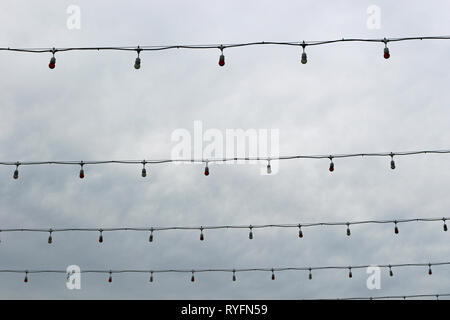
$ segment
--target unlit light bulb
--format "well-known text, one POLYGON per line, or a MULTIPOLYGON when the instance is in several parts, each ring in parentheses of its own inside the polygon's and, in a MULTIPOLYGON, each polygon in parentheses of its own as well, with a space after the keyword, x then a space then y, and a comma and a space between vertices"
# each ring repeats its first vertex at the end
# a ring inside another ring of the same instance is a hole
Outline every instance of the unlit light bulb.
POLYGON ((134 67, 136 70, 140 69, 141 65, 141 61, 140 57, 137 57, 135 61, 134 67))
POLYGON ((54 69, 56 65, 56 58, 53 56, 50 60, 49 64, 49 68, 52 69, 54 69))

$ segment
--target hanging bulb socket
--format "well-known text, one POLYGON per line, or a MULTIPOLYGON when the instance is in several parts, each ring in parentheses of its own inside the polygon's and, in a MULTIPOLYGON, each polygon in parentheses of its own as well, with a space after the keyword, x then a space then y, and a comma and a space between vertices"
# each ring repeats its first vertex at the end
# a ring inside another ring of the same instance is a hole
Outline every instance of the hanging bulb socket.
POLYGON ((110 271, 109 274, 110 274, 108 280, 109 283, 113 282, 112 281, 112 271, 110 271))
POLYGON ((275 276, 273 268, 272 271, 271 269, 272 273, 271 279, 274 280, 275 280, 275 276))
POLYGON ((397 225, 397 221, 393 222, 395 223, 394 233, 397 234, 399 233, 399 230, 397 225))
POLYGON ((143 50, 138 46, 136 50, 137 54, 137 57, 135 61, 134 67, 136 70, 140 69, 141 65, 140 52, 143 50))
POLYGON ((309 278, 308 276, 309 280, 312 280, 312 271, 310 267, 309 269, 309 278))
POLYGON ((306 44, 303 40, 303 43, 301 44, 303 51, 301 57, 301 62, 302 64, 306 64, 307 62, 307 55, 305 51, 306 45, 306 44))
POLYGON ((444 218, 443 220, 444 224, 443 225, 443 229, 445 232, 448 231, 447 224, 446 223, 446 219, 444 218))
POLYGON ((153 275, 153 271, 151 271, 151 273, 150 277, 149 282, 153 282, 154 280, 153 275))
POLYGON ((393 171, 396 167, 394 159, 394 154, 392 153, 390 154, 391 158, 390 166, 393 171))
POLYGON ((209 176, 209 171, 208 162, 206 162, 206 165, 204 170, 204 174, 205 176, 209 176))
POLYGON ((329 158, 330 160, 329 171, 332 172, 334 171, 334 167, 333 158, 331 155, 329 158))
POLYGON ((225 57, 223 53, 224 46, 223 48, 222 44, 219 48, 221 50, 221 54, 219 58, 219 63, 218 61, 219 66, 223 67, 225 64, 225 57))
POLYGON ((393 277, 393 272, 391 267, 389 264, 389 273, 390 277, 393 277))
POLYGON ((101 243, 103 243, 103 233, 102 235, 103 230, 100 229, 99 231, 100 233, 98 242, 101 243))
POLYGON ((349 278, 352 278, 352 271, 350 267, 349 270, 349 275, 348 273, 349 278))
POLYGON ((145 167, 146 161, 142 161, 143 166, 141 174, 142 177, 146 177, 147 176, 147 172, 145 167))
POLYGON ((194 282, 195 281, 194 272, 195 271, 192 271, 191 282, 194 282))
POLYGON ((234 281, 236 281, 236 277, 235 270, 233 270, 233 274, 232 279, 234 281))
POLYGON ((253 238, 253 232, 252 231, 253 227, 251 226, 248 228, 250 229, 249 234, 249 239, 252 240, 253 238))
POLYGON ((16 164, 16 168, 13 174, 13 178, 17 180, 19 176, 19 171, 18 169, 20 164, 19 163, 18 161, 16 164))
POLYGON ((50 60, 49 65, 48 65, 50 69, 54 69, 56 66, 56 59, 54 55, 55 55, 56 51, 56 50, 54 47, 51 52, 52 52, 52 56, 50 60))
POLYGON ((429 263, 429 267, 428 274, 431 275, 432 275, 431 263, 430 265, 429 263))
POLYGON ((351 234, 350 227, 350 223, 345 224, 347 225, 347 236, 350 236, 351 234))
POLYGON ((149 242, 153 242, 153 228, 151 228, 150 231, 149 242))
POLYGON ((50 229, 49 231, 48 244, 52 244, 52 230, 50 229))
POLYGON ((301 225, 298 225, 299 231, 299 238, 303 238, 303 233, 301 227, 301 225))
POLYGON ((203 241, 204 239, 203 231, 203 227, 201 227, 200 230, 201 231, 200 236, 200 241, 203 241))
POLYGON ((24 272, 27 273, 25 275, 24 282, 27 283, 28 281, 28 271, 24 272))
POLYGON ((79 174, 79 178, 82 179, 85 177, 84 168, 84 164, 82 160, 80 163, 80 168, 81 166, 79 174))

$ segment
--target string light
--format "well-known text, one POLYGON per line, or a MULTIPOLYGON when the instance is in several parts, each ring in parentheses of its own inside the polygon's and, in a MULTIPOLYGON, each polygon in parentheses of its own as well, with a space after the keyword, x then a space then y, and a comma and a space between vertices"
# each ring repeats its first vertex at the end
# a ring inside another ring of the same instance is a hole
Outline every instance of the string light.
POLYGON ((393 273, 391 265, 389 265, 389 273, 390 277, 393 277, 393 273))
POLYGON ((430 275, 432 275, 431 262, 429 265, 428 263, 429 268, 428 273, 430 275))
POLYGON ((270 160, 268 160, 267 169, 267 174, 271 174, 272 172, 271 165, 270 164, 270 160))
POLYGON ((301 62, 302 64, 306 64, 307 62, 307 55, 305 51, 305 47, 306 47, 305 41, 303 41, 303 43, 301 45, 303 50, 302 53, 301 58, 301 62))
POLYGON ((204 174, 205 176, 209 176, 209 171, 208 162, 206 162, 205 169, 204 170, 204 174))
MULTIPOLYGON (((109 270, 81 270, 80 273, 101 273, 109 275, 108 282, 112 282, 112 275, 115 273, 119 274, 130 273, 137 273, 150 274, 152 278, 155 273, 191 273, 191 282, 195 282, 195 273, 231 273, 234 275, 238 272, 266 272, 271 274, 271 279, 275 280, 275 272, 289 272, 293 271, 308 272, 308 278, 312 280, 312 271, 341 270, 348 270, 348 277, 351 278, 353 277, 352 271, 356 269, 366 269, 374 264, 367 264, 365 265, 357 265, 345 266, 333 265, 310 267, 295 267, 263 268, 245 268, 239 269, 235 268, 229 269, 225 268, 217 269, 171 269, 149 270, 131 269, 109 270)), ((394 264, 384 265, 379 264, 378 267, 390 270, 393 268, 421 268, 428 267, 428 272, 430 275, 432 266, 450 266, 450 261, 447 262, 412 263, 394 264)), ((53 273, 59 273, 67 275, 66 270, 27 270, 1 269, 0 273, 25 273, 25 282, 28 282, 28 274, 53 273)))
POLYGON ((218 61, 219 66, 223 67, 225 64, 225 57, 223 53, 224 46, 220 45, 222 46, 219 46, 219 48, 221 52, 221 54, 219 58, 219 63, 218 61))
POLYGON ((383 41, 385 44, 384 53, 384 57, 385 59, 389 59, 390 58, 390 54, 389 49, 387 46, 387 43, 388 41, 385 37, 383 41))
POLYGON ((393 160, 393 156, 408 156, 422 154, 450 154, 450 150, 423 150, 419 151, 394 152, 374 153, 363 153, 345 154, 323 155, 296 155, 273 157, 235 157, 221 158, 199 159, 194 158, 188 159, 164 159, 142 160, 114 160, 92 161, 48 161, 0 162, 0 165, 7 166, 16 166, 16 170, 19 165, 26 165, 30 166, 39 165, 81 165, 80 178, 84 176, 83 166, 87 164, 92 165, 115 164, 137 164, 141 165, 145 163, 155 164, 176 163, 205 163, 205 175, 209 175, 209 171, 208 164, 214 162, 225 162, 248 161, 267 161, 278 160, 311 159, 317 160, 326 158, 330 160, 330 171, 334 171, 334 166, 333 159, 338 158, 367 157, 391 157, 393 160))
POLYGON ((395 234, 398 234, 399 232, 398 226, 397 225, 397 221, 394 221, 395 226, 394 231, 395 234))
POLYGON ((52 229, 49 230, 48 244, 52 244, 53 241, 52 236, 52 229))
MULTIPOLYGON (((390 53, 386 43, 390 42, 400 42, 418 40, 449 40, 450 36, 416 36, 414 37, 392 38, 343 38, 330 40, 318 41, 284 42, 269 41, 240 43, 220 44, 209 44, 187 45, 180 44, 176 45, 148 46, 136 47, 126 46, 114 47, 110 46, 106 47, 77 47, 55 48, 17 48, 1 47, 0 51, 5 51, 27 53, 52 53, 52 57, 48 67, 54 70, 56 62, 54 55, 57 52, 80 51, 137 51, 138 53, 142 51, 161 51, 179 49, 190 49, 195 50, 202 49, 206 50, 215 49, 221 50, 221 54, 219 60, 219 66, 225 66, 225 58, 222 51, 227 48, 238 48, 252 46, 274 45, 296 47, 301 46, 303 49, 301 62, 306 65, 307 59, 305 48, 307 46, 317 46, 348 42, 365 42, 372 43, 377 42, 385 44, 383 55, 384 59, 390 59, 390 53)), ((135 67, 140 66, 140 62, 137 66, 135 61, 135 67)))
POLYGON ((135 61, 134 67, 136 70, 140 69, 141 65, 140 52, 142 51, 138 45, 138 48, 136 49, 137 55, 137 57, 135 61))
POLYGON ((153 230, 155 229, 151 228, 150 231, 149 242, 153 242, 153 230))
POLYGON ((204 239, 203 231, 203 227, 201 227, 200 230, 201 231, 200 236, 200 241, 203 241, 204 239))
POLYGON ((13 178, 17 180, 19 176, 19 171, 18 169, 20 164, 17 162, 16 163, 16 168, 13 175, 13 178))
POLYGON ((432 297, 437 299, 435 300, 439 300, 439 297, 450 297, 450 293, 446 294, 423 294, 409 295, 389 296, 369 297, 365 297, 345 298, 341 298, 336 300, 380 300, 397 299, 401 299, 405 300, 409 298, 428 298, 432 297))
POLYGON ((147 172, 145 167, 146 161, 144 161, 146 160, 142 161, 143 166, 141 174, 142 177, 146 177, 147 176, 147 172))
POLYGON ((330 160, 329 171, 332 172, 334 171, 334 167, 333 158, 331 155, 329 158, 330 160))
POLYGON ((52 56, 49 63, 49 67, 50 69, 54 69, 56 66, 56 59, 54 55, 56 51, 54 47, 52 50, 52 56))
POLYGON ((236 272, 233 268, 233 275, 232 280, 235 281, 236 281, 236 273, 235 275, 236 272))
POLYGON ((81 167, 80 170, 79 174, 79 178, 82 179, 85 177, 84 168, 83 170, 84 163, 85 162, 81 161, 80 166, 81 167))
POLYGON ((391 161, 390 166, 393 171, 396 167, 395 162, 393 157, 395 156, 391 153, 391 161))
POLYGON ((154 281, 153 276, 153 271, 151 271, 150 276, 149 282, 153 282, 154 281))
POLYGON ((396 233, 398 233, 398 229, 397 225, 401 223, 413 223, 440 222, 444 221, 444 231, 447 231, 445 223, 450 217, 436 218, 416 218, 380 220, 366 220, 342 222, 337 221, 304 223, 294 223, 272 224, 250 225, 222 225, 200 226, 171 226, 149 227, 126 227, 104 228, 10 228, 0 229, 0 233, 11 232, 44 232, 52 234, 56 232, 99 232, 99 243, 103 242, 103 232, 116 232, 123 231, 146 232, 150 232, 149 238, 148 242, 153 242, 154 238, 154 232, 192 230, 200 230, 200 239, 204 238, 204 230, 235 229, 249 229, 248 239, 253 239, 253 229, 262 229, 277 228, 279 229, 298 228, 298 238, 304 238, 303 228, 310 228, 336 226, 347 226, 347 235, 352 235, 349 231, 351 225, 360 225, 389 224, 394 223, 397 229, 396 233))

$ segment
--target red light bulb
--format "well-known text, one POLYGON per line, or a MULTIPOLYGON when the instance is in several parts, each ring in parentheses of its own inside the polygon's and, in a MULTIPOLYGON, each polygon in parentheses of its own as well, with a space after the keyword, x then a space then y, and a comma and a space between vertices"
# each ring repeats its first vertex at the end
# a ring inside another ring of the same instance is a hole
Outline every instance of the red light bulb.
POLYGON ((235 281, 236 281, 235 269, 234 271, 233 269, 233 275, 232 280, 235 281))
POLYGON ((27 283, 28 281, 28 273, 27 271, 24 279, 24 282, 27 283))
POLYGON ((99 243, 103 243, 103 238, 102 231, 100 231, 99 240, 98 239, 99 243))
POLYGON ((347 223, 347 236, 350 236, 351 234, 350 228, 349 227, 349 223, 347 223))
POLYGON ((350 267, 349 272, 349 278, 352 278, 352 272, 350 267))
POLYGON ((301 226, 299 226, 299 238, 303 238, 303 233, 301 229, 301 226))
POLYGON ((191 281, 192 282, 194 282, 195 281, 194 272, 192 272, 191 281))
POLYGON ((204 169, 204 174, 205 176, 209 176, 209 170, 208 165, 206 162, 205 171, 204 169))
POLYGON ((154 278, 153 280, 153 272, 151 272, 151 276, 150 277, 149 282, 153 282, 154 278))
POLYGON ((430 275, 432 275, 431 264, 429 264, 429 268, 428 273, 430 275))
POLYGON ((201 227, 200 240, 201 241, 203 241, 204 240, 204 236, 202 230, 204 229, 202 228, 201 227))
POLYGON ((50 60, 49 65, 48 65, 50 69, 54 69, 56 65, 56 58, 53 56, 50 60))
POLYGON ((110 284, 112 281, 112 275, 110 271, 110 275, 108 281, 110 284))
POLYGON ((389 59, 390 57, 390 55, 389 48, 385 47, 384 50, 384 57, 385 59, 389 59))
POLYGON ((272 271, 272 275, 271 279, 274 280, 275 280, 275 275, 273 269, 272 271))
POLYGON ((225 64, 225 55, 224 57, 223 52, 220 56, 218 64, 219 64, 219 66, 223 67, 225 64))
POLYGON ((394 230, 395 234, 398 234, 399 232, 399 230, 397 226, 397 224, 395 221, 395 229, 394 230))
POLYGON ((334 171, 334 164, 335 163, 331 162, 329 167, 329 171, 332 172, 334 171))

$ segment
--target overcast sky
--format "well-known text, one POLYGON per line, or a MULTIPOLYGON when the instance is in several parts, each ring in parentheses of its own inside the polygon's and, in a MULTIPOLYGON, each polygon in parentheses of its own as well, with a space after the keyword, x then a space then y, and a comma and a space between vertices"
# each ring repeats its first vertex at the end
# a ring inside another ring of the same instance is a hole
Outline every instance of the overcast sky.
MULTIPOLYGON (((390 44, 391 59, 383 60, 383 43, 345 43, 307 48, 309 62, 302 66, 298 47, 259 46, 225 50, 226 67, 218 67, 219 50, 183 50, 141 53, 142 67, 138 71, 133 68, 136 52, 70 52, 57 54, 56 69, 48 69, 50 54, 0 52, 1 88, 0 161, 137 159, 170 157, 175 144, 170 138, 175 129, 193 130, 194 120, 202 121, 204 129, 279 129, 281 154, 322 154, 450 148, 449 66, 450 41, 421 41, 390 44)), ((86 179, 78 179, 78 166, 20 167, 20 179, 12 180, 13 167, 0 167, 0 228, 35 228, 149 226, 286 223, 449 216, 450 161, 447 155, 422 155, 396 158, 397 170, 389 169, 389 158, 335 159, 335 173, 328 172, 328 160, 298 160, 282 162, 278 174, 262 176, 257 165, 211 165, 209 178, 203 175, 203 165, 157 165, 148 167, 148 178, 140 177, 141 166, 108 165, 85 167, 86 179)), ((0 4, 0 47, 135 46, 139 45, 231 43, 253 41, 295 41, 358 37, 372 38, 450 34, 449 1, 321 1, 193 1, 38 1, 3 0, 0 4), (67 29, 67 6, 74 4, 81 8, 81 30, 67 29), (374 3, 381 8, 381 29, 367 29, 367 8, 374 3)), ((248 240, 248 230, 208 230, 202 243, 198 231, 168 231, 155 234, 155 242, 148 244, 148 233, 104 233, 104 244, 98 244, 98 233, 54 233, 52 246, 47 244, 47 233, 1 233, 0 269, 62 269, 74 263, 84 269, 184 269, 383 264, 446 261, 450 255, 449 234, 442 231, 442 222, 401 224, 399 234, 394 236, 393 225, 353 226, 351 238, 345 235, 345 226, 308 229, 300 240, 296 229, 254 230, 254 240, 248 240)), ((276 281, 270 281, 270 273, 237 274, 237 282, 231 282, 231 274, 198 274, 192 285, 189 274, 156 274, 154 284, 148 284, 149 274, 115 275, 110 285, 105 274, 82 275, 82 290, 66 290, 64 274, 31 275, 26 285, 21 274, 0 274, 0 298, 51 298, 74 299, 108 298, 217 299, 288 299, 450 293, 449 267, 435 267, 430 277, 426 268, 398 269, 392 279, 383 269, 380 290, 367 290, 365 270, 354 270, 352 279, 347 278, 347 271, 317 271, 310 282, 306 272, 285 272, 276 274, 276 281)))

